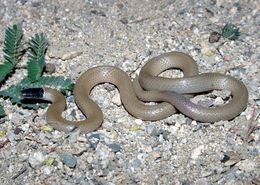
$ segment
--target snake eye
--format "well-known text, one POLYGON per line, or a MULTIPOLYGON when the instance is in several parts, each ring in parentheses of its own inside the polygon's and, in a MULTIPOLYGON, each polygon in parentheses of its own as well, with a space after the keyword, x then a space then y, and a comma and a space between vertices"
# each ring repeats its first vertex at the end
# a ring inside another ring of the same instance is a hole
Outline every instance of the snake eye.
POLYGON ((33 98, 38 99, 44 98, 43 97, 44 92, 43 88, 29 88, 27 89, 21 90, 20 95, 20 96, 24 98, 28 98, 28 99, 30 98, 35 99, 33 98))

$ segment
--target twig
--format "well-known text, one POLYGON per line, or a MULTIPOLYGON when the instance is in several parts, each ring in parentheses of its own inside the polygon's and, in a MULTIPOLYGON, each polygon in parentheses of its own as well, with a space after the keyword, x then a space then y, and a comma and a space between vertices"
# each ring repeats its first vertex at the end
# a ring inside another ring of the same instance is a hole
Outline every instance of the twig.
POLYGON ((139 23, 150 19, 149 17, 145 18, 144 18, 130 22, 129 24, 135 23, 139 23))
POLYGON ((22 174, 28 169, 26 167, 22 169, 14 176, 11 178, 14 180, 22 174))
MULTIPOLYGON (((221 53, 219 49, 220 47, 220 46, 224 45, 227 41, 228 39, 232 38, 235 34, 234 32, 233 34, 226 38, 224 38, 225 40, 219 44, 216 48, 216 49, 223 59, 224 57, 221 53)), ((215 53, 215 51, 212 52, 215 53)), ((220 35, 222 35, 221 33, 220 35)))
POLYGON ((9 141, 9 139, 7 139, 2 143, 0 144, 0 148, 3 148, 9 141))
POLYGON ((254 107, 253 111, 250 121, 247 133, 245 139, 246 142, 248 142, 249 133, 250 135, 251 133, 254 129, 254 127, 252 131, 252 124, 254 117, 255 113, 255 109, 254 107))
MULTIPOLYGON (((253 111, 249 124, 248 129, 246 135, 244 139, 244 141, 248 142, 249 136, 252 132, 258 129, 260 129, 260 126, 252 126, 254 118, 256 108, 254 108, 253 111)), ((232 130, 236 130, 234 131, 241 130, 241 128, 240 128, 233 127, 229 129, 232 130)), ((256 120, 257 118, 260 114, 258 113, 255 118, 256 120)))
POLYGON ((217 46, 216 50, 217 50, 221 57, 224 58, 224 57, 220 51, 219 48, 220 44, 219 46, 217 46))
POLYGON ((38 144, 42 144, 41 141, 38 140, 28 135, 24 137, 24 138, 28 140, 37 142, 38 144))
POLYGON ((241 130, 241 128, 231 127, 233 128, 229 128, 232 130, 241 130))
POLYGON ((212 51, 214 54, 216 50, 217 52, 218 50, 218 52, 223 59, 224 57, 221 53, 219 49, 220 47, 221 46, 225 44, 226 43, 226 39, 225 41, 221 42, 216 48, 215 51, 212 51))
POLYGON ((257 120, 260 115, 260 112, 257 112, 259 113, 255 116, 255 120, 257 120))
POLYGON ((226 73, 232 70, 233 70, 245 67, 245 65, 241 65, 243 64, 236 66, 228 68, 226 68, 224 73, 226 73))
MULTIPOLYGON (((254 117, 256 108, 254 108, 250 122, 246 137, 245 136, 245 141, 249 142, 248 141, 248 138, 250 134, 254 131, 258 129, 260 129, 260 126, 252 126, 252 124, 254 117)), ((255 118, 256 120, 259 115, 258 113, 256 117, 255 118)))

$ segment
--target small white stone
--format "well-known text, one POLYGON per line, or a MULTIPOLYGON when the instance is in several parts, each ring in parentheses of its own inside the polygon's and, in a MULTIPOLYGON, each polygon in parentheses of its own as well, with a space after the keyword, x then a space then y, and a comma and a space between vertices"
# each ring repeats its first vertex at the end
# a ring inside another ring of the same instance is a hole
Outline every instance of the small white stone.
POLYGON ((13 173, 14 169, 15 169, 14 165, 10 165, 8 169, 9 173, 13 173))
POLYGON ((152 151, 151 154, 151 156, 154 161, 160 158, 161 157, 159 152, 155 151, 152 151))
POLYGON ((177 136, 177 135, 179 128, 175 126, 171 126, 173 127, 170 127, 169 131, 175 136, 177 136))
POLYGON ((219 18, 214 16, 214 17, 209 18, 210 22, 214 23, 218 22, 219 18))
POLYGON ((223 105, 224 103, 223 99, 219 97, 218 96, 215 100, 214 104, 217 105, 223 105))
POLYGON ((179 128, 181 127, 181 123, 180 125, 179 121, 178 122, 177 120, 175 125, 178 129, 179 128))
POLYGON ((216 4, 219 8, 222 4, 223 6, 223 3, 226 1, 222 0, 217 0, 216 3, 216 4))
POLYGON ((86 159, 89 164, 93 163, 94 159, 92 156, 88 156, 87 159, 86 159))
POLYGON ((197 35, 199 34, 199 29, 197 28, 196 27, 193 31, 194 34, 197 35))
POLYGON ((78 142, 83 142, 83 143, 87 142, 87 138, 85 137, 79 136, 77 139, 78 142))
POLYGON ((63 170, 63 163, 60 161, 58 161, 57 168, 61 170, 62 168, 63 170))
POLYGON ((50 46, 48 52, 48 56, 51 58, 56 58, 64 60, 66 60, 74 58, 82 54, 83 52, 80 48, 70 47, 60 48, 62 47, 56 46, 50 46))
POLYGON ((138 125, 142 125, 143 121, 140 119, 135 119, 135 123, 138 125))
POLYGON ((40 152, 36 152, 30 155, 28 160, 30 164, 33 168, 35 168, 42 165, 43 164, 45 160, 45 156, 40 152))
POLYGON ((76 51, 72 51, 64 53, 61 58, 62 60, 66 60, 74 58, 82 54, 82 51, 80 51, 74 50, 76 51))
POLYGON ((145 151, 148 153, 152 152, 152 147, 150 146, 145 146, 145 151))
POLYGON ((237 7, 233 7, 230 9, 230 13, 234 15, 234 13, 235 15, 237 11, 237 7))
POLYGON ((21 129, 24 131, 28 131, 30 126, 31 125, 27 122, 21 125, 21 129))
POLYGON ((122 105, 121 104, 120 94, 118 93, 114 95, 111 100, 112 102, 113 103, 117 105, 118 106, 122 105))
POLYGON ((199 146, 192 151, 191 158, 193 159, 197 159, 202 153, 202 152, 205 148, 205 146, 203 145, 201 145, 199 146))
POLYGON ((9 114, 8 115, 8 119, 11 120, 12 120, 13 116, 13 114, 11 113, 9 114))
POLYGON ((46 175, 50 175, 52 172, 52 168, 49 166, 45 166, 43 170, 43 173, 46 175))

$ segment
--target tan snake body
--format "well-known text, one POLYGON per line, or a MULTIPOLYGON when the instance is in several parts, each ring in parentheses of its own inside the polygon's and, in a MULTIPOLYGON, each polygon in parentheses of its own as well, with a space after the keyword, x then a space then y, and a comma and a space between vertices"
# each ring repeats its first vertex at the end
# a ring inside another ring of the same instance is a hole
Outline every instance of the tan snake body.
POLYGON ((111 66, 101 66, 92 68, 83 73, 77 81, 74 90, 75 103, 87 118, 82 121, 69 121, 64 119, 61 114, 66 107, 66 102, 64 97, 61 93, 49 88, 43 88, 43 93, 42 97, 35 97, 31 89, 23 90, 20 95, 26 98, 41 98, 52 102, 52 104, 48 109, 46 116, 47 122, 55 129, 62 131, 68 132, 78 126, 84 132, 90 132, 98 129, 101 125, 103 121, 103 115, 101 110, 95 102, 89 98, 90 91, 98 84, 107 82, 115 85, 119 90, 122 103, 127 111, 135 117, 144 120, 160 120, 168 117, 176 112, 175 107, 181 112, 187 116, 193 119, 204 122, 214 122, 222 120, 229 120, 237 116, 246 108, 248 100, 248 91, 242 82, 232 77, 216 73, 206 73, 198 75, 198 70, 195 61, 188 55, 178 52, 169 52, 149 60, 145 66, 141 69, 139 78, 132 83, 130 79, 126 73, 118 68, 111 66), (232 100, 225 105, 212 108, 207 108, 199 106, 193 103, 182 94, 195 93, 212 90, 214 89, 223 89, 231 91, 232 96, 232 100), (180 68, 184 74, 184 78, 174 79, 163 78, 157 76, 162 72, 170 68, 180 68), (148 101, 164 102, 154 105, 148 105, 139 100, 148 101))

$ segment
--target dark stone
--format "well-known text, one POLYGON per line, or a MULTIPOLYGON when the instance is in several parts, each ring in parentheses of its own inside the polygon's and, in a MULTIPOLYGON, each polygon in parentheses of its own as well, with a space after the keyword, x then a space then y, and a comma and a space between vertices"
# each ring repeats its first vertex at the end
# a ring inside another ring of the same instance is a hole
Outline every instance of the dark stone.
POLYGON ((112 152, 116 152, 115 153, 120 151, 121 150, 121 146, 117 144, 110 144, 106 145, 111 149, 112 149, 112 152))
POLYGON ((77 158, 74 156, 66 154, 62 154, 61 156, 61 160, 63 163, 64 164, 69 167, 74 168, 76 166, 77 162, 77 158))

